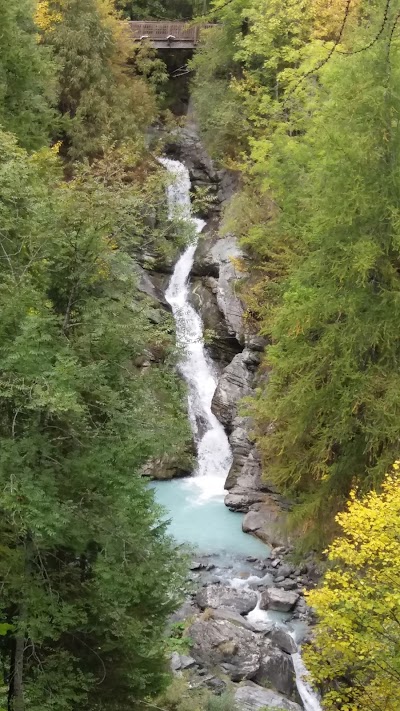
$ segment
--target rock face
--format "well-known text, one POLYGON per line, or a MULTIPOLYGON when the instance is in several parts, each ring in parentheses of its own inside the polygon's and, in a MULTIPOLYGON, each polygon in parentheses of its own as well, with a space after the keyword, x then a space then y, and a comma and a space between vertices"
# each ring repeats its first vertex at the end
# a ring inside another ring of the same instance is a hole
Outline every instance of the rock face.
POLYGON ((246 362, 247 352, 243 351, 234 357, 232 361, 225 369, 218 383, 212 402, 212 411, 225 427, 228 431, 232 431, 232 425, 237 415, 238 406, 241 399, 251 394, 252 390, 251 387, 254 378, 253 373, 249 370, 246 362))
POLYGON ((191 279, 190 292, 191 290, 190 301, 196 310, 202 317, 206 338, 206 347, 211 357, 216 363, 222 367, 226 367, 241 349, 240 345, 235 338, 233 338, 225 322, 221 317, 221 313, 218 306, 216 294, 217 292, 217 280, 212 277, 195 277, 191 279))
POLYGON ((263 688, 254 684, 242 686, 236 690, 234 698, 239 711, 257 711, 260 709, 275 709, 283 711, 301 711, 301 707, 297 703, 290 701, 282 696, 268 689, 263 688))
POLYGON ((193 642, 191 653, 196 661, 209 667, 218 666, 234 681, 253 678, 256 674, 260 667, 261 655, 261 640, 256 634, 245 628, 224 620, 204 619, 198 618, 189 629, 189 635, 193 642))
POLYGON ((266 644, 262 653, 260 667, 255 677, 255 681, 262 686, 271 687, 275 690, 289 697, 293 697, 296 693, 296 688, 295 675, 293 663, 291 656, 275 646, 270 640, 268 645, 266 644))
POLYGON ((273 546, 288 545, 288 539, 284 529, 287 513, 285 503, 279 495, 268 493, 263 496, 261 503, 252 506, 252 510, 244 517, 242 524, 243 531, 255 535, 269 545, 273 546))
POLYGON ((273 587, 268 589, 262 594, 261 605, 261 609, 269 609, 282 612, 288 612, 292 610, 299 598, 299 594, 293 591, 289 591, 279 588, 273 587))
POLYGON ((246 614, 252 610, 257 605, 257 596, 255 592, 241 589, 237 590, 229 586, 219 585, 210 585, 200 590, 196 596, 196 602, 201 609, 210 608, 229 608, 240 614, 246 614))
POLYGON ((239 280, 245 275, 237 267, 238 261, 243 259, 243 252, 239 247, 235 235, 230 235, 218 240, 211 249, 211 259, 219 264, 218 291, 217 299, 219 307, 232 334, 236 336, 237 340, 244 345, 245 341, 245 330, 243 321, 244 309, 244 304, 238 293, 238 286, 239 280))

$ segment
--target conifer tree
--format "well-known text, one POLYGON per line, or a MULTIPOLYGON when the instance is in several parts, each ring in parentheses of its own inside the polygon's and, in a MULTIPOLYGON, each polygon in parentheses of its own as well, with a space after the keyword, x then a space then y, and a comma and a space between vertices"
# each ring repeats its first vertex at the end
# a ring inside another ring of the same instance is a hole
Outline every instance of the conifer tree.
POLYGON ((29 148, 36 148, 47 143, 55 116, 54 106, 56 99, 55 68, 49 50, 39 45, 38 40, 39 36, 34 23, 34 0, 20 0, 16 2, 0 1, 0 124, 7 130, 15 132, 22 146, 29 148))
MULTIPOLYGON (((128 66, 128 60, 134 49, 127 30, 119 20, 112 3, 108 0, 40 0, 37 21, 42 33, 42 40, 45 45, 51 47, 59 66, 59 109, 61 116, 59 137, 64 143, 63 152, 73 159, 98 155, 105 144, 127 140, 141 141, 143 131, 155 117, 156 109, 155 95, 150 84, 139 76, 133 65, 128 66)), ((160 73, 160 62, 153 64, 160 73)))
MULTIPOLYGON (((398 205, 400 188, 398 163, 400 134, 398 84, 400 68, 399 43, 393 14, 386 30, 370 50, 331 59, 321 73, 320 110, 315 109, 305 136, 279 138, 273 165, 281 167, 275 174, 284 231, 301 242, 304 258, 292 275, 272 321, 273 344, 268 350, 267 359, 273 371, 267 388, 259 393, 256 412, 262 430, 268 421, 274 425, 260 436, 267 476, 303 500, 296 512, 306 520, 305 531, 316 522, 323 537, 330 534, 329 519, 345 501, 354 482, 364 491, 379 483, 398 447, 399 427, 399 273, 398 205), (289 195, 284 193, 279 178, 288 168, 300 177, 289 195), (290 163, 281 162, 286 154, 290 163)), ((272 328, 270 319, 264 330, 272 328)))
MULTIPOLYGON (((169 316, 157 327, 148 320, 148 306, 136 290, 132 261, 123 245, 137 246, 147 233, 146 216, 159 203, 163 188, 150 173, 147 183, 135 187, 127 180, 125 155, 108 151, 102 161, 81 168, 74 179, 63 183, 62 168, 55 151, 42 151, 29 157, 8 133, 0 135, 1 252, 0 269, 0 463, 1 617, 6 633, 1 639, 0 648, 10 711, 120 710, 162 687, 166 678, 164 664, 164 633, 167 616, 175 607, 183 585, 182 564, 139 471, 148 459, 176 449, 187 435, 187 421, 182 409, 182 395, 170 370, 163 364, 171 347, 169 316), (141 362, 152 353, 158 355, 151 369, 141 369, 141 362)), ((131 171, 136 162, 131 154, 131 171)))

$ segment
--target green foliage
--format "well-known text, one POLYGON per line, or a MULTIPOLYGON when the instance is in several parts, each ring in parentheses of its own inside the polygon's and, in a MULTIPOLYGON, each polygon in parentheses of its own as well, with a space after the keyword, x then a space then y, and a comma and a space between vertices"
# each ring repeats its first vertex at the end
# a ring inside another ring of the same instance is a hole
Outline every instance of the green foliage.
POLYGON ((18 2, 9 2, 1 0, 0 5, 1 26, 0 31, 0 124, 7 130, 15 132, 22 146, 30 149, 39 147, 47 142, 54 121, 55 87, 55 68, 51 60, 51 52, 38 44, 38 34, 33 20, 34 4, 33 0, 18 0, 18 2))
POLYGON ((302 245, 303 258, 286 285, 283 298, 272 320, 273 345, 268 351, 268 362, 274 370, 266 392, 260 392, 255 409, 259 423, 274 422, 274 431, 260 438, 266 469, 276 483, 301 496, 304 505, 297 511, 308 521, 324 520, 325 535, 331 534, 325 520, 343 504, 354 482, 365 490, 380 482, 389 462, 394 459, 399 434, 398 415, 398 369, 399 347, 397 323, 398 311, 398 203, 399 189, 397 157, 399 153, 398 95, 395 89, 400 68, 398 40, 392 39, 391 66, 387 65, 387 42, 383 39, 370 50, 350 58, 337 58, 328 63, 321 77, 323 103, 310 119, 306 136, 279 139, 271 166, 281 164, 303 178, 287 194, 277 171, 274 175, 279 193, 283 229, 302 245), (283 163, 290 150, 290 163, 283 163))
POLYGON ((185 678, 179 678, 175 677, 165 692, 156 700, 157 706, 168 711, 237 711, 232 695, 228 691, 220 696, 216 696, 206 689, 202 688, 190 688, 185 678))
POLYGON ((138 471, 149 458, 175 451, 188 433, 181 392, 168 364, 172 344, 170 317, 157 327, 147 319, 148 301, 137 292, 133 262, 126 252, 126 245, 139 252, 146 231, 146 216, 157 208, 163 185, 155 175, 133 179, 139 156, 111 150, 99 161, 83 166, 67 184, 62 179, 62 167, 55 152, 46 150, 28 157, 8 134, 0 134, 1 245, 2 249, 0 299, 1 308, 0 445, 2 620, 12 626, 0 644, 4 667, 9 669, 10 695, 16 709, 22 700, 17 671, 22 660, 22 686, 26 708, 35 711, 63 711, 71 708, 120 709, 164 685, 164 632, 166 620, 182 595, 184 564, 165 532, 166 525, 138 471), (142 355, 153 358, 154 366, 141 370, 142 355))
POLYGON ((176 651, 180 653, 185 654, 189 653, 192 645, 192 641, 190 637, 186 635, 186 631, 189 625, 187 621, 184 622, 177 622, 171 625, 168 640, 168 647, 172 653, 172 651, 176 651))
POLYGON ((156 60, 154 51, 149 48, 140 48, 136 53, 128 36, 111 3, 106 0, 50 0, 46 3, 42 0, 39 23, 42 29, 42 41, 51 48, 59 66, 59 110, 61 117, 59 136, 64 142, 63 153, 67 152, 70 158, 77 159, 99 155, 106 145, 122 142, 129 139, 137 142, 143 140, 143 131, 156 116, 156 104, 154 91, 148 79, 153 76, 155 83, 165 79, 160 60, 156 60))
POLYGON ((206 146, 212 156, 224 160, 231 155, 236 155, 238 148, 245 143, 247 126, 246 117, 242 110, 240 99, 230 84, 230 80, 238 70, 238 66, 234 59, 235 43, 235 38, 240 21, 237 17, 231 24, 227 22, 222 26, 209 29, 203 33, 203 40, 190 64, 195 73, 195 78, 192 84, 192 95, 201 132, 206 146))
MULTIPOLYGON (((187 19, 192 17, 194 8, 196 13, 197 4, 196 0, 171 0, 167 3, 162 0, 117 0, 117 5, 118 9, 122 10, 125 16, 131 20, 162 19, 187 19)), ((203 11, 203 1, 200 6, 199 11, 203 11)))

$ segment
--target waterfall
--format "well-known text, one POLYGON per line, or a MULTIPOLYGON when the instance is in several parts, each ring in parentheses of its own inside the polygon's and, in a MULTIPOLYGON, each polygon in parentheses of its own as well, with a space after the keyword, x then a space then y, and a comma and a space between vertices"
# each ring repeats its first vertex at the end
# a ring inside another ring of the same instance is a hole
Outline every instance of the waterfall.
POLYGON ((199 236, 205 224, 203 221, 192 217, 190 199, 190 180, 189 173, 185 166, 178 161, 162 158, 161 162, 174 178, 168 188, 168 199, 170 218, 178 217, 193 226, 193 238, 176 265, 165 296, 171 307, 176 325, 177 342, 181 350, 179 369, 188 387, 188 406, 189 416, 197 448, 197 464, 193 476, 187 480, 187 485, 192 487, 199 502, 224 495, 224 484, 232 462, 232 455, 228 439, 223 427, 211 410, 211 401, 217 385, 217 376, 212 363, 205 350, 204 344, 202 319, 189 302, 188 278, 192 267, 199 236))
MULTIPOLYGON (((192 493, 199 504, 214 498, 222 498, 224 494, 224 484, 232 462, 232 454, 228 439, 223 427, 211 410, 212 398, 217 385, 217 375, 204 347, 203 326, 200 316, 190 304, 188 280, 200 234, 205 225, 203 221, 192 217, 190 199, 190 176, 185 166, 177 161, 164 158, 159 160, 173 177, 167 193, 170 217, 184 220, 193 227, 193 237, 176 265, 165 296, 171 307, 176 325, 177 343, 181 350, 179 369, 188 387, 188 412, 197 447, 197 464, 193 476, 186 480, 185 485, 192 488, 192 493)), ((305 711, 322 711, 318 698, 307 681, 308 674, 299 652, 292 655, 298 691, 303 703, 305 711)), ((271 613, 260 609, 261 595, 257 590, 257 604, 253 611, 248 614, 247 619, 262 629, 270 628, 272 623, 277 623, 277 619, 271 613)), ((263 577, 251 576, 246 580, 238 578, 231 579, 231 585, 237 588, 250 589, 250 585, 272 584, 268 574, 263 577)))
POLYGON ((292 658, 296 677, 296 682, 298 691, 306 711, 322 711, 318 696, 316 694, 312 688, 308 680, 309 678, 309 673, 305 666, 301 656, 300 651, 296 653, 292 654, 292 658))

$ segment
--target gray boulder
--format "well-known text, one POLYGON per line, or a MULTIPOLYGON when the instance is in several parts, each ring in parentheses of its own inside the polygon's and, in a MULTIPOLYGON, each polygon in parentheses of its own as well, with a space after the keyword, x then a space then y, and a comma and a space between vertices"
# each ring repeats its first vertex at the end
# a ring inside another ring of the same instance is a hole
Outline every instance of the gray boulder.
POLYGON ((215 391, 212 402, 212 410, 222 424, 230 430, 232 430, 232 424, 237 414, 239 403, 241 399, 251 394, 251 386, 254 378, 244 361, 245 357, 244 352, 236 355, 230 364, 225 368, 215 391))
POLYGON ((287 510, 285 503, 279 495, 270 493, 265 493, 263 500, 260 504, 253 505, 251 509, 244 518, 242 524, 242 528, 244 532, 251 533, 258 537, 270 546, 285 545, 288 543, 288 538, 285 532, 285 526, 287 514, 287 510))
POLYGON ((262 654, 260 667, 254 679, 259 685, 270 688, 271 687, 275 690, 289 697, 293 697, 296 693, 296 685, 294 668, 291 656, 269 642, 265 646, 262 654))
POLYGON ((293 591, 287 591, 280 588, 273 588, 275 587, 267 589, 262 595, 261 602, 261 609, 269 609, 282 612, 288 612, 292 610, 299 598, 299 594, 293 591))
POLYGON ((239 711, 257 711, 260 709, 276 709, 280 711, 303 711, 300 705, 283 697, 279 694, 269 689, 266 689, 254 684, 239 687, 235 693, 234 698, 239 711))
POLYGON ((252 631, 254 631, 253 626, 242 616, 238 613, 231 609, 227 608, 218 608, 212 610, 212 615, 213 619, 220 619, 228 621, 232 623, 243 627, 252 631))
POLYGON ((210 668, 217 666, 234 681, 253 678, 260 667, 261 638, 249 630, 225 620, 207 619, 200 617, 189 628, 188 633, 193 642, 191 652, 195 660, 199 663, 210 668))
POLYGON ((257 605, 257 596, 255 592, 248 590, 237 590, 229 586, 215 584, 206 587, 199 590, 196 596, 196 602, 201 609, 210 608, 216 609, 219 608, 229 608, 240 614, 246 614, 252 610, 257 605))
POLYGON ((269 637, 273 643, 275 645, 288 654, 292 654, 298 651, 296 643, 290 633, 281 626, 275 625, 269 634, 269 637))

